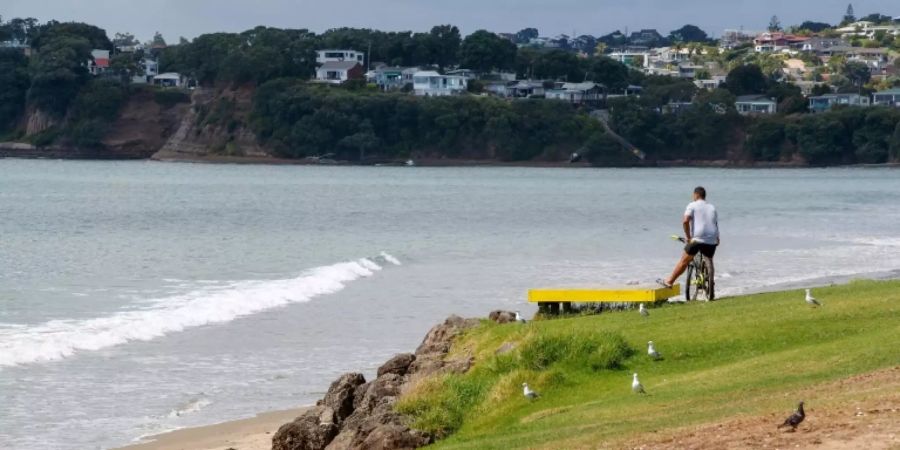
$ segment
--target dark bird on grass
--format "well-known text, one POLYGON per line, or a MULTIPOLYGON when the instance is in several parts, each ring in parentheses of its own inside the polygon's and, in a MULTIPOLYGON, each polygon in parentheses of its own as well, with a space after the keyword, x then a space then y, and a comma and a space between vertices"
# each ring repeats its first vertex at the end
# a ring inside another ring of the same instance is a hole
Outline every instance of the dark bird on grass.
POLYGON ((576 152, 575 152, 571 154, 569 161, 569 163, 576 163, 581 161, 582 157, 583 156, 576 152))
POLYGON ((784 421, 784 423, 777 427, 780 429, 786 427, 791 427, 791 431, 795 431, 798 426, 804 421, 805 417, 804 406, 804 402, 800 400, 796 411, 784 421))

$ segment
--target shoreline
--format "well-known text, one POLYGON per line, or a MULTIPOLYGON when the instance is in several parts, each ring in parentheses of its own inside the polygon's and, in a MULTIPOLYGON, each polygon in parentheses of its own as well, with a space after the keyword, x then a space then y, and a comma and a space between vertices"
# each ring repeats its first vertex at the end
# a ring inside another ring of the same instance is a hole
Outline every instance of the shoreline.
POLYGON ((279 427, 293 420, 310 408, 308 406, 294 409, 263 412, 253 417, 228 421, 210 425, 184 428, 146 437, 125 446, 113 448, 116 450, 221 450, 227 448, 234 448, 240 450, 269 450, 272 445, 272 437, 279 427))
MULTIPOLYGON (((210 425, 184 428, 146 437, 135 443, 113 449, 115 450, 219 450, 233 447, 237 450, 270 450, 272 443, 272 438, 278 428, 309 410, 312 406, 293 409, 262 412, 253 417, 233 420, 210 425)), ((887 280, 900 279, 900 269, 885 271, 811 278, 812 279, 788 282, 723 297, 722 299, 807 288, 818 288, 846 284, 859 279, 883 281, 887 280)))

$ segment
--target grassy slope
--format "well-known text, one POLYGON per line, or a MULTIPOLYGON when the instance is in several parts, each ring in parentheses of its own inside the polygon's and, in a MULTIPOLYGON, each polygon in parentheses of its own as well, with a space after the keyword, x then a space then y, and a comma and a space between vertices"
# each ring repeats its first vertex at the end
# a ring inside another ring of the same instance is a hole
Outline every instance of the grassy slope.
MULTIPOLYGON (((453 353, 475 355, 476 365, 468 374, 422 383, 401 401, 399 409, 416 417, 422 429, 456 431, 435 446, 439 448, 572 448, 606 446, 642 433, 715 421, 725 417, 791 410, 798 399, 796 390, 900 363, 900 282, 860 281, 813 291, 825 306, 817 309, 807 307, 799 290, 731 298, 712 303, 667 306, 652 310, 649 318, 643 318, 634 311, 510 325, 487 324, 473 330, 455 343, 453 353), (572 361, 560 361, 541 371, 523 363, 522 348, 533 347, 536 337, 576 335, 581 339, 599 331, 621 335, 636 352, 622 360, 621 367, 598 371, 579 363, 577 351, 572 361), (637 372, 650 395, 640 396, 630 392, 631 372, 637 372), (646 357, 646 341, 653 340, 665 360, 655 362, 646 357), (543 397, 530 403, 520 393, 525 380, 543 397), (520 343, 516 351, 498 357, 493 353, 506 342, 520 343), (460 416, 454 424, 452 410, 460 416)), ((828 398, 807 397, 808 405, 827 403, 828 398)))

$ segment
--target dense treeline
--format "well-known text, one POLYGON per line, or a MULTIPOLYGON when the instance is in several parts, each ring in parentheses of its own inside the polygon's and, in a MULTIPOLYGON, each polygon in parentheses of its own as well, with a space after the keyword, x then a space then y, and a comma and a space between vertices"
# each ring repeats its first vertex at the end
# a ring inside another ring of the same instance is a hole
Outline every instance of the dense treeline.
POLYGON ((776 161, 789 159, 797 154, 812 165, 825 165, 867 163, 883 163, 891 161, 900 161, 900 110, 883 107, 863 108, 849 108, 845 107, 821 114, 790 118, 764 118, 752 121, 747 128, 748 137, 744 147, 753 159, 761 161, 776 161))
POLYGON ((545 154, 558 158, 580 148, 586 142, 602 133, 599 124, 567 103, 539 101, 508 102, 493 98, 463 97, 422 98, 399 94, 356 92, 310 85, 294 79, 278 79, 262 85, 256 93, 251 122, 260 139, 271 146, 280 156, 295 158, 335 152, 337 158, 350 160, 440 156, 455 158, 493 158, 510 161, 529 160, 545 154))

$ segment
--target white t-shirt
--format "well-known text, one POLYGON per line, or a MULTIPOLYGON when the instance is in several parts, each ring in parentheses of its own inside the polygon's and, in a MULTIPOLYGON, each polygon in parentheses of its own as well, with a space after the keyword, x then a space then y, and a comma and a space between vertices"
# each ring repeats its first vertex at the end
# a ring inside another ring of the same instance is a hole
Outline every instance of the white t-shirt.
POLYGON ((692 241, 708 244, 717 245, 719 240, 719 233, 717 219, 717 211, 713 205, 701 199, 693 202, 688 205, 685 212, 685 216, 691 218, 692 241))

